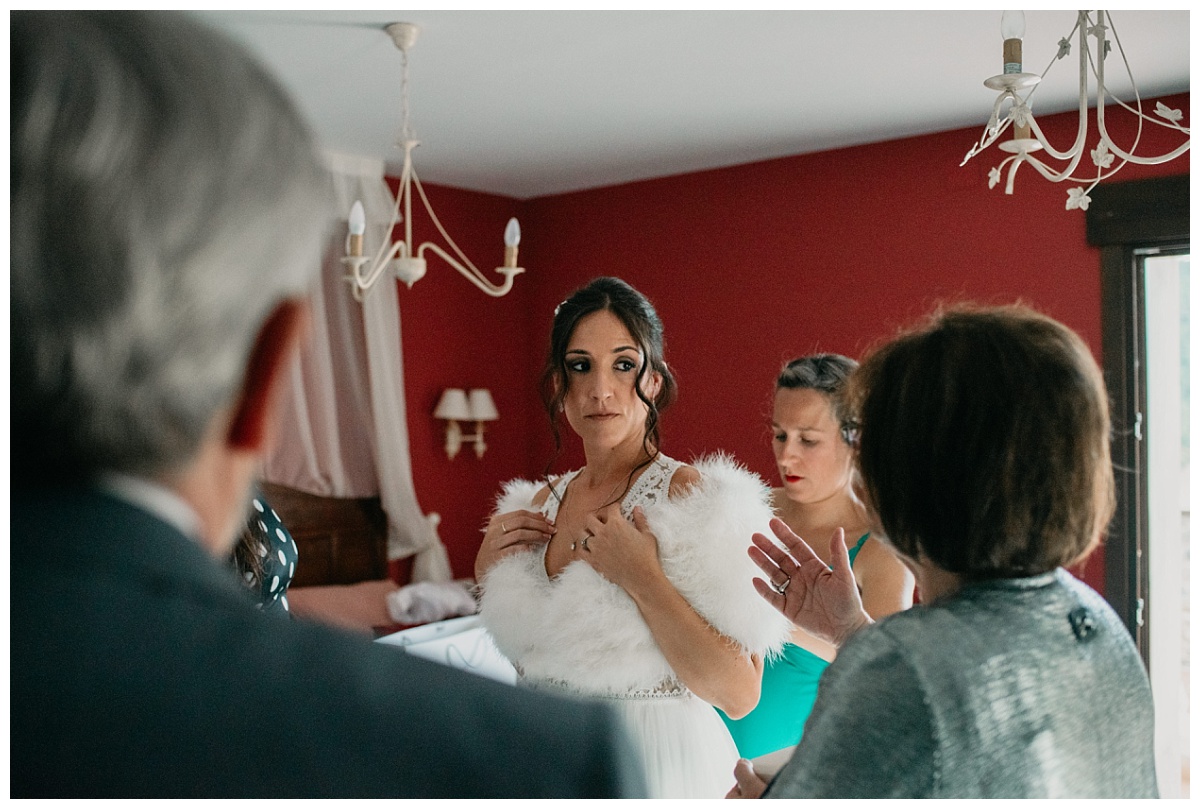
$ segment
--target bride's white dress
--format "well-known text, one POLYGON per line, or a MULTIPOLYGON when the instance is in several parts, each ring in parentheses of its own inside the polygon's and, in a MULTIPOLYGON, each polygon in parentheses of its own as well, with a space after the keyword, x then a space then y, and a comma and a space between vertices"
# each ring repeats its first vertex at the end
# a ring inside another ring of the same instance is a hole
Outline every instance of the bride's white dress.
MULTIPOLYGON (((675 676, 629 595, 577 559, 552 580, 546 573, 543 548, 504 557, 482 579, 480 616, 499 649, 517 667, 522 684, 614 701, 642 753, 652 798, 723 797, 734 783, 732 772, 739 754, 715 709, 691 693, 675 676)), ((760 479, 721 455, 694 462, 702 480, 676 500, 667 499, 671 477, 681 463, 660 455, 636 482, 621 503, 626 517, 640 504, 656 537, 664 573, 701 616, 750 655, 776 653, 789 633, 790 624, 757 594, 751 582, 760 573, 746 552, 752 532, 769 533, 769 491, 760 479)), ((531 501, 543 484, 515 480, 506 485, 497 505, 497 514, 519 509, 535 510, 531 501)), ((552 518, 557 514, 558 500, 552 495, 540 510, 552 518)), ((566 475, 555 487, 560 494, 578 471, 566 475)))

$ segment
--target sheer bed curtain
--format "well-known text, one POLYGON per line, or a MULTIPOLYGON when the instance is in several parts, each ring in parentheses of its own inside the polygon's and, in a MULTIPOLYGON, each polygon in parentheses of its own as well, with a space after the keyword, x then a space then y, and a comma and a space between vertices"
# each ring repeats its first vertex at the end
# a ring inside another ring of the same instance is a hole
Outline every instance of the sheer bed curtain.
MULTIPOLYGON (((443 582, 452 578, 447 554, 437 535, 434 523, 421 512, 414 489, 406 420, 398 297, 394 279, 382 278, 361 305, 352 297, 341 261, 347 229, 345 218, 335 224, 323 261, 320 282, 314 292, 310 339, 291 369, 288 389, 280 405, 281 428, 264 465, 263 477, 268 481, 327 497, 379 497, 388 520, 388 555, 391 560, 414 556, 413 580, 443 582)), ((347 215, 355 199, 362 201, 368 219, 363 254, 372 256, 386 236, 394 201, 383 181, 383 161, 333 154, 328 156, 337 191, 337 209, 347 215)))

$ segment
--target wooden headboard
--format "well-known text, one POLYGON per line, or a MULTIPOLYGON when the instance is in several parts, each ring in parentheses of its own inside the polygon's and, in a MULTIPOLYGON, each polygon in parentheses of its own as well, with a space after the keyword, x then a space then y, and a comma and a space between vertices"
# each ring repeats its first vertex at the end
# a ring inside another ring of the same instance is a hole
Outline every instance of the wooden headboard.
POLYGON ((387 555, 387 521, 378 498, 334 498, 317 496, 277 484, 263 482, 258 485, 268 502, 277 513, 297 544, 298 559, 292 587, 351 584, 364 581, 387 579, 389 575, 387 555))

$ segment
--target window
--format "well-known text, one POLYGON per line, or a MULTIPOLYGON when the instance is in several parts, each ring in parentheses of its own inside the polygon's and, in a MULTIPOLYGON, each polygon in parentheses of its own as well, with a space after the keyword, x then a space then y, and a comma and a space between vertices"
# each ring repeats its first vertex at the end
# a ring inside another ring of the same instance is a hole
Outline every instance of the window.
POLYGON ((1190 365, 1190 252, 1188 176, 1097 186, 1088 213, 1088 242, 1101 248, 1103 312, 1103 366, 1114 413, 1113 455, 1119 504, 1105 544, 1106 596, 1128 626, 1149 669, 1156 710, 1156 753, 1162 797, 1188 797, 1190 776, 1189 737, 1189 565, 1190 365))

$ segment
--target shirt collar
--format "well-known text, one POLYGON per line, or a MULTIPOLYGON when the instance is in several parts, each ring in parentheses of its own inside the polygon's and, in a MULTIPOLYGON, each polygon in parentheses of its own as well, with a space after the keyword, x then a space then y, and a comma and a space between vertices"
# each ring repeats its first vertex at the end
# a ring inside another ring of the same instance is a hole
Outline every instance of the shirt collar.
POLYGON ((159 483, 117 472, 105 472, 100 475, 97 481, 99 487, 108 493, 153 515, 174 527, 190 538, 198 541, 200 537, 200 519, 189 504, 175 492, 159 483))

